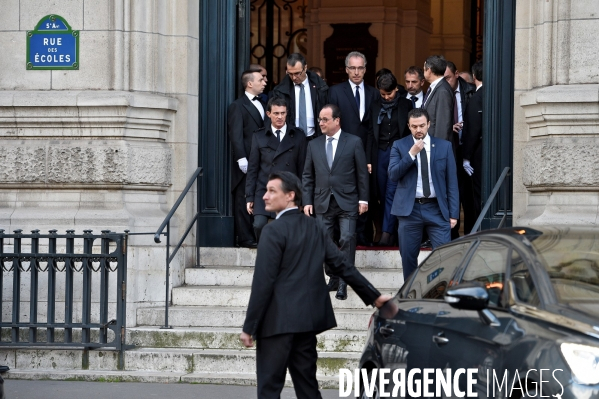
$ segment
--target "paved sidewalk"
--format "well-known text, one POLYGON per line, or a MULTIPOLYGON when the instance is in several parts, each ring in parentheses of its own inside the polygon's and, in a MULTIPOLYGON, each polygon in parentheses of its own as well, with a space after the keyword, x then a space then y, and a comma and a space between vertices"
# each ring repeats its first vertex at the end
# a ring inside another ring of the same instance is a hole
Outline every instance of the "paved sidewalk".
MULTIPOLYGON (((43 381, 21 380, 15 380, 5 379, 5 394, 7 399, 93 399, 98 398, 107 399, 116 398, 139 399, 155 398, 198 399, 251 399, 256 398, 256 388, 252 386, 238 386, 178 383, 171 384, 149 383, 126 383, 57 381, 47 380, 43 381)), ((322 391, 322 399, 339 399, 338 390, 326 389, 322 391)), ((285 388, 280 399, 296 399, 293 389, 285 388)))

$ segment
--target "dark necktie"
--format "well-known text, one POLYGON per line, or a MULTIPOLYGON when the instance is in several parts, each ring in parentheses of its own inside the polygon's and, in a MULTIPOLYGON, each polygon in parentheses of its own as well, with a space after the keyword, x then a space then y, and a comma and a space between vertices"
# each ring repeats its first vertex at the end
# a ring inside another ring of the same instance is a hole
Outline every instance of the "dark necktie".
POLYGON ((276 130, 276 133, 275 131, 278 140, 279 140, 280 143, 280 136, 281 130, 276 130))
POLYGON ((355 96, 356 106, 357 104, 358 114, 360 111, 360 93, 359 91, 360 87, 358 86, 356 86, 355 96))
POLYGON ((308 135, 307 119, 306 102, 304 84, 299 84, 300 93, 299 96, 299 126, 304 132, 304 134, 308 135))
POLYGON ((411 96, 411 99, 413 108, 416 108, 416 102, 418 98, 415 96, 411 96))
POLYGON ((334 137, 329 137, 327 140, 326 153, 327 161, 330 169, 331 167, 332 169, 333 157, 333 149, 332 142, 334 139, 334 137))
POLYGON ((429 170, 427 153, 424 147, 420 152, 420 162, 422 182, 423 194, 427 199, 431 195, 429 179, 429 170))
POLYGON ((431 92, 431 88, 430 86, 427 90, 427 91, 423 99, 422 105, 421 108, 424 108, 424 106, 431 92))
POLYGON ((458 109, 458 105, 457 103, 458 99, 456 98, 456 94, 458 93, 457 89, 455 92, 454 90, 454 108, 453 112, 454 118, 454 124, 459 122, 458 109))

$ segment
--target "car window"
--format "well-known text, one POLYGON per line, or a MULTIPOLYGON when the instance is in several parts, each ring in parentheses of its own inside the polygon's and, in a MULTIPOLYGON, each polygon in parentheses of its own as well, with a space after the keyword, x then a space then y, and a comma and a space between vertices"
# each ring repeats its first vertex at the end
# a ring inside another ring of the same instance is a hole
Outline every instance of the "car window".
POLYGON ((489 296, 489 306, 501 306, 501 297, 503 293, 504 280, 506 271, 509 252, 509 247, 501 243, 490 241, 482 241, 473 254, 461 278, 461 282, 471 282, 475 281, 483 283, 487 289, 489 296))
POLYGON ((460 265, 472 242, 463 242, 433 251, 417 270, 417 273, 413 280, 405 297, 413 299, 418 299, 422 298, 429 299, 442 299, 447 287, 451 285, 451 280, 460 265))
POLYGON ((515 289, 515 295, 517 300, 526 304, 533 306, 538 306, 539 302, 539 297, 528 267, 518 252, 514 250, 511 256, 511 273, 510 278, 515 289))

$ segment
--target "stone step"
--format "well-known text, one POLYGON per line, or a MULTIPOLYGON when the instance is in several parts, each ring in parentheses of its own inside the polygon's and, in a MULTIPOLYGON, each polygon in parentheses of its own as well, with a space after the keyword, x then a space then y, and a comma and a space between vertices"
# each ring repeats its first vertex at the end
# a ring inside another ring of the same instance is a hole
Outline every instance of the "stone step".
MULTIPOLYGON (((240 328, 222 328, 200 327, 164 329, 146 326, 144 327, 136 327, 127 329, 127 343, 136 345, 137 347, 166 348, 220 349, 254 350, 245 348, 239 341, 240 328)), ((317 345, 318 351, 333 352, 361 352, 365 345, 367 333, 366 328, 362 331, 358 331, 335 329, 324 332, 317 336, 318 341, 317 345)))
MULTIPOLYGON (((256 249, 240 248, 230 248, 202 247, 200 250, 200 265, 205 266, 254 266, 256 255, 256 249)), ((367 250, 356 250, 356 267, 361 268, 401 268, 401 259, 398 250, 384 250, 371 249, 367 250)), ((418 259, 419 263, 429 255, 430 251, 424 250, 421 251, 418 259)))
MULTIPOLYGON (((254 267, 226 266, 208 266, 204 268, 189 268, 185 269, 185 284, 188 286, 234 286, 247 287, 251 286, 254 271, 254 267)), ((401 269, 362 268, 360 271, 375 287, 386 287, 395 288, 396 292, 403 284, 403 275, 401 269)))
MULTIPOLYGON (((172 291, 172 303, 176 306, 196 306, 247 307, 249 300, 251 291, 251 287, 225 286, 193 286, 176 287, 172 291)), ((330 292, 332 305, 336 309, 370 309, 350 287, 348 290, 348 298, 342 301, 335 299, 336 292, 330 292)), ((400 288, 378 288, 381 293, 395 295, 400 288)))
MULTIPOLYGON (((179 373, 231 373, 234 369, 246 373, 255 373, 255 351, 230 349, 213 350, 207 349, 145 348, 137 348, 125 351, 125 370, 130 372, 179 373)), ((8 365, 13 370, 82 370, 84 366, 84 351, 77 349, 55 349, 1 348, 0 355, 3 359, 2 364, 8 365)), ((318 367, 318 375, 332 377, 337 376, 340 368, 356 368, 360 357, 360 353, 348 352, 319 352, 318 367)), ((89 358, 88 369, 91 371, 118 372, 118 351, 89 351, 89 358)))
MULTIPOLYGON (((174 327, 237 327, 241 328, 245 319, 246 307, 227 307, 201 306, 173 306, 169 308, 169 324, 174 327)), ((362 310, 352 309, 337 309, 335 312, 338 328, 346 330, 356 330, 361 331, 366 329, 371 315, 374 313, 374 308, 362 310)), ((138 326, 160 326, 164 325, 164 307, 158 308, 138 308, 136 317, 138 326)))

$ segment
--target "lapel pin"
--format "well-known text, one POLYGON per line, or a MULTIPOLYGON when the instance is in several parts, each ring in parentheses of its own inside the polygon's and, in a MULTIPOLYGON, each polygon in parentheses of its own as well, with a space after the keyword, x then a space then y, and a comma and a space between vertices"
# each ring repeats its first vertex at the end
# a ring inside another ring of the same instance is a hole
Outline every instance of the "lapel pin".
POLYGON ((432 144, 433 149, 435 146, 435 144, 432 144))

